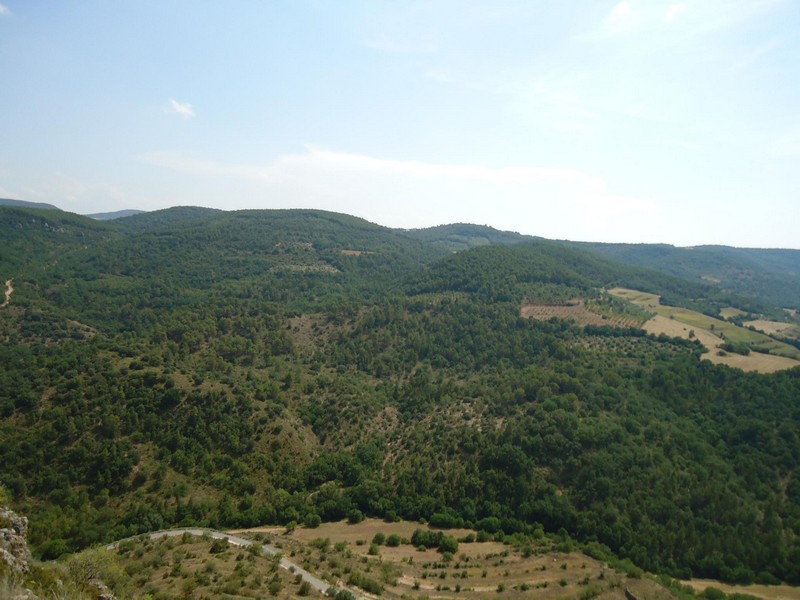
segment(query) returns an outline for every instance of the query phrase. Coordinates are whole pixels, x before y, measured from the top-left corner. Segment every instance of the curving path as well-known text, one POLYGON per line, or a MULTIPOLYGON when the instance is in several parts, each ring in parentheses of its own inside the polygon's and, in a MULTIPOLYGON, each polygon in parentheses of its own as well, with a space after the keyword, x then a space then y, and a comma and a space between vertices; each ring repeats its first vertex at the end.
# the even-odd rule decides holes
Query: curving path
POLYGON ((5 281, 5 290, 4 294, 5 298, 0 307, 1 308, 8 306, 10 302, 11 296, 14 290, 13 285, 13 279, 9 279, 5 281))
MULTIPOLYGON (((165 537, 174 537, 181 536, 185 533, 200 537, 207 535, 214 539, 225 539, 232 545, 246 548, 252 545, 253 541, 234 535, 219 531, 200 528, 178 528, 153 532, 136 536, 108 544, 105 548, 109 550, 114 550, 118 548, 119 544, 128 539, 134 540, 143 536, 147 536, 151 539, 157 539, 165 537)), ((318 578, 283 556, 280 561, 280 567, 299 575, 314 588, 324 594, 333 586, 318 578)), ((282 551, 273 546, 262 543, 262 553, 273 556, 282 551)))

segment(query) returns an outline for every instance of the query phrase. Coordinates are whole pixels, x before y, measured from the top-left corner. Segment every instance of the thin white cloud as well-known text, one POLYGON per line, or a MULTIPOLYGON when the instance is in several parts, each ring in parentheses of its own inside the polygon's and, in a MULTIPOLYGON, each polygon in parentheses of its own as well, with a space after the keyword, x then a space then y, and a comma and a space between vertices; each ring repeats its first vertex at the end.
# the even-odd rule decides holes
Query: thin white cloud
POLYGON ((5 16, 10 16, 12 13, 10 9, 6 6, 4 4, 0 3, 0 17, 5 16))
POLYGON ((718 30, 727 29, 751 22, 756 17, 785 4, 787 0, 705 0, 693 2, 666 2, 662 0, 622 0, 615 5, 597 25, 594 29, 586 34, 577 36, 578 40, 597 41, 615 37, 623 34, 638 33, 654 36, 668 28, 673 35, 693 36, 712 33, 718 30))
POLYGON ((746 68, 750 66, 782 45, 782 41, 777 39, 773 39, 753 49, 739 60, 733 67, 734 70, 746 68))
POLYGON ((683 3, 676 3, 670 5, 664 15, 664 19, 667 24, 672 24, 681 14, 685 12, 687 6, 683 3))
POLYGON ((631 32, 641 26, 647 16, 646 12, 640 7, 634 7, 632 0, 623 0, 617 3, 603 19, 596 30, 584 36, 580 36, 580 39, 603 39, 631 32))
POLYGON ((169 100, 169 112, 179 115, 185 119, 195 118, 196 114, 191 103, 185 102, 180 102, 171 98, 169 100))
MULTIPOLYGON (((238 197, 264 198, 280 207, 312 207, 354 214, 379 223, 396 227, 420 227, 443 223, 461 221, 490 224, 496 227, 559 238, 596 239, 603 233, 605 238, 632 241, 632 231, 646 239, 643 228, 625 230, 625 222, 638 217, 645 223, 659 223, 657 206, 651 200, 615 193, 604 179, 574 169, 527 166, 493 167, 477 164, 444 164, 392 159, 336 151, 310 144, 303 153, 284 155, 265 165, 229 164, 172 153, 161 152, 142 155, 140 159, 149 164, 188 174, 194 179, 205 175, 208 187, 238 189, 238 197)), ((247 207, 266 207, 252 202, 247 207)))
POLYGON ((623 0, 615 5, 610 14, 606 18, 606 22, 613 26, 624 25, 630 23, 633 18, 634 14, 632 3, 628 0, 623 0))

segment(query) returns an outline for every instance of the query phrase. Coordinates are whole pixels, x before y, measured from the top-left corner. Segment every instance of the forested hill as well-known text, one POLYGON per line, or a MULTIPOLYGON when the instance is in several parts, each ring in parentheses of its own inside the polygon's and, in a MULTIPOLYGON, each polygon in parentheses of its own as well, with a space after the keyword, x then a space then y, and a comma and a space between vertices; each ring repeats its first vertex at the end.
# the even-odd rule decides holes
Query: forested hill
MULTIPOLYGON (((756 299, 762 303, 800 309, 800 249, 786 249, 737 248, 725 246, 700 246, 683 248, 665 244, 624 244, 562 241, 564 244, 591 252, 619 263, 650 269, 685 280, 708 284, 717 288, 720 296, 731 295, 756 299)), ((408 235, 446 250, 457 251, 485 245, 518 245, 543 239, 511 232, 501 231, 485 226, 466 224, 453 224, 408 231, 408 235)))
POLYGON ((43 209, 47 209, 60 210, 55 206, 50 204, 44 203, 37 203, 18 200, 12 199, 0 198, 0 206, 13 206, 26 208, 43 209))
POLYGON ((754 297, 775 304, 796 309, 800 308, 800 250, 790 249, 765 249, 737 248, 722 246, 700 246, 688 248, 651 244, 616 244, 584 243, 578 247, 589 249, 613 260, 633 265, 655 269, 668 274, 686 279, 711 283, 720 289, 742 295, 754 297))
POLYGON ((326 211, 216 211, 184 207, 101 222, 57 211, 0 206, 0 281, 13 280, 13 295, 0 312, 0 481, 31 520, 31 543, 47 559, 94 543, 179 524, 224 527, 375 517, 425 519, 441 527, 469 524, 490 535, 524 540, 545 528, 601 554, 609 549, 648 569, 686 577, 692 574, 741 581, 800 581, 800 369, 761 375, 709 364, 697 342, 649 335, 637 327, 577 326, 571 321, 523 319, 520 306, 529 301, 561 306, 577 299, 608 317, 631 309, 602 289, 611 286, 631 287, 714 308, 729 300, 713 285, 616 263, 585 250, 543 240, 454 250, 433 240, 326 211))
POLYGON ((515 232, 501 231, 487 226, 459 223, 420 229, 405 230, 407 235, 448 251, 460 251, 478 246, 493 245, 512 245, 532 241, 539 238, 527 236, 515 232))

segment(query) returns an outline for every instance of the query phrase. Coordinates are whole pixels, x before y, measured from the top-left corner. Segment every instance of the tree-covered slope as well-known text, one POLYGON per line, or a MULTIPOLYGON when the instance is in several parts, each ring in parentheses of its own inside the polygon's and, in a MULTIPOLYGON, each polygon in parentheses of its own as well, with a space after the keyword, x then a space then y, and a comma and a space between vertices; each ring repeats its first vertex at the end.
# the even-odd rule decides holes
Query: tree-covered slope
POLYGON ((55 267, 65 258, 74 253, 89 249, 96 251, 98 246, 118 237, 114 230, 104 224, 82 216, 57 210, 0 205, 0 232, 2 236, 0 247, 0 277, 22 277, 27 270, 55 267))
POLYGON ((653 269, 689 280, 710 282, 722 290, 740 295, 754 297, 773 305, 795 308, 800 308, 800 250, 784 249, 756 249, 719 246, 702 246, 683 248, 666 245, 640 244, 593 244, 579 244, 616 261, 653 269))
POLYGON ((623 284, 714 307, 720 300, 714 287, 615 262, 553 241, 481 247, 454 254, 435 245, 352 217, 318 211, 175 212, 147 222, 144 214, 103 224, 58 212, 46 221, 59 235, 41 224, 38 212, 0 209, 4 235, 15 236, 2 257, 16 288, 11 303, 0 311, 0 480, 31 520, 31 540, 38 553, 49 558, 93 543, 178 524, 226 527, 378 516, 429 520, 442 525, 468 523, 490 533, 533 535, 541 527, 607 546, 648 569, 745 581, 783 579, 800 583, 800 438, 800 378, 796 369, 763 377, 701 362, 694 342, 645 335, 640 329, 578 328, 565 321, 537 321, 519 316, 522 300, 561 301, 576 297, 603 297, 602 287, 623 284))
POLYGON ((515 232, 501 231, 488 226, 460 223, 420 229, 406 230, 407 235, 448 251, 454 252, 468 249, 473 247, 489 245, 513 245, 536 239, 515 232))

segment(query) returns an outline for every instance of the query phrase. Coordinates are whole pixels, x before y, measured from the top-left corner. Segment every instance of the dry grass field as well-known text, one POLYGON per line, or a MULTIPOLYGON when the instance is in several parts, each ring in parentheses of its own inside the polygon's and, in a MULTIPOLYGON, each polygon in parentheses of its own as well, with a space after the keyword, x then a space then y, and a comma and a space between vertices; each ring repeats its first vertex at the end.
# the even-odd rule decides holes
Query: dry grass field
POLYGON ((719 346, 723 344, 725 340, 705 329, 692 327, 680 321, 659 315, 645 323, 644 328, 647 332, 657 335, 662 333, 672 337, 681 337, 690 340, 690 332, 694 332, 695 338, 710 351, 701 357, 715 364, 723 364, 744 370, 765 373, 770 373, 795 367, 800 365, 800 361, 785 357, 753 352, 746 356, 733 353, 726 353, 720 354, 719 346))
POLYGON ((785 585, 769 586, 754 584, 745 586, 741 585, 730 585, 711 580, 694 579, 694 580, 681 582, 692 587, 699 593, 709 587, 713 587, 722 591, 728 594, 745 594, 760 598, 767 600, 800 600, 800 588, 785 585))
MULTIPOLYGON (((675 598, 671 592, 649 577, 631 577, 616 571, 609 565, 578 552, 558 552, 552 540, 544 538, 528 547, 516 547, 495 541, 460 543, 458 550, 449 561, 434 549, 419 550, 407 543, 416 529, 431 530, 428 526, 410 522, 387 523, 379 520, 368 519, 359 524, 325 523, 316 528, 299 528, 287 533, 285 528, 267 528, 238 531, 239 535, 269 535, 269 541, 283 548, 286 556, 326 580, 363 598, 377 598, 346 582, 354 570, 381 583, 383 587, 382 598, 414 599, 487 599, 516 598, 624 600, 626 588, 641 600, 666 600, 675 598), (371 545, 376 534, 400 536, 402 542, 397 546, 371 545)), ((700 592, 709 586, 730 593, 746 594, 766 600, 800 600, 800 589, 787 586, 732 586, 709 580, 694 580, 686 583, 700 592)), ((451 528, 443 533, 461 539, 475 531, 451 528)))
POLYGON ((210 599, 221 598, 236 600, 267 598, 285 599, 302 597, 323 598, 322 594, 301 583, 294 574, 278 566, 278 560, 250 551, 206 538, 187 535, 171 538, 130 540, 120 545, 117 561, 119 567, 129 578, 124 598, 163 600, 178 598, 210 599))
MULTIPOLYGON (((631 578, 604 563, 578 552, 555 552, 552 541, 544 538, 538 543, 526 548, 519 548, 494 541, 460 543, 457 552, 450 558, 433 549, 419 550, 408 543, 415 530, 431 528, 412 522, 389 523, 369 518, 360 524, 326 523, 316 528, 299 528, 289 533, 282 529, 271 528, 237 531, 239 535, 268 535, 271 543, 281 545, 289 558, 323 579, 363 597, 376 597, 348 583, 354 570, 382 585, 384 598, 553 598, 598 598, 610 600, 624 600, 626 587, 640 598, 659 600, 672 598, 670 592, 647 577, 631 578), (388 537, 395 534, 402 542, 396 546, 371 544, 378 533, 388 537)), ((453 529, 444 531, 446 535, 462 539, 475 531, 453 529)))
POLYGON ((724 319, 729 319, 733 317, 746 315, 747 313, 741 310, 734 307, 725 307, 720 310, 720 316, 724 319))
POLYGON ((521 317, 542 320, 548 320, 552 318, 557 318, 574 321, 577 326, 582 327, 589 325, 619 327, 637 327, 641 323, 629 315, 601 315, 591 310, 583 299, 575 299, 564 305, 552 305, 526 304, 521 307, 521 317))
POLYGON ((745 322, 745 326, 751 326, 760 331, 769 335, 777 335, 786 338, 800 339, 800 325, 796 324, 783 322, 764 320, 759 319, 745 322))
POLYGON ((694 335, 710 352, 702 357, 717 364, 724 364, 744 370, 768 373, 800 366, 800 351, 793 347, 768 336, 704 314, 684 308, 661 305, 659 295, 623 288, 613 288, 610 293, 656 313, 643 327, 650 333, 689 338, 694 335), (762 352, 752 352, 747 356, 730 353, 720 353, 719 346, 726 342, 739 343, 765 350, 762 352))

